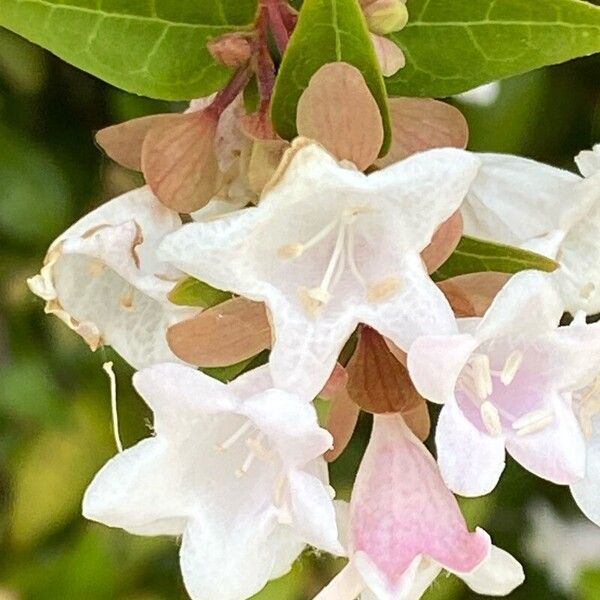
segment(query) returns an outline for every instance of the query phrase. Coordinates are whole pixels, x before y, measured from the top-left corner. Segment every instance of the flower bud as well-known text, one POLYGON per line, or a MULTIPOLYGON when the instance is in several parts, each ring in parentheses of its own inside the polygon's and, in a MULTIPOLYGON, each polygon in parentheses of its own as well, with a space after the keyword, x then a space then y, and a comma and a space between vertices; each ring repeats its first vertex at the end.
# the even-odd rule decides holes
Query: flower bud
POLYGON ((250 60, 252 52, 251 46, 249 40, 244 34, 234 33, 229 33, 217 38, 210 40, 207 45, 209 51, 215 60, 229 67, 239 67, 244 65, 250 60))
POLYGON ((366 17, 369 28, 371 32, 379 35, 384 35, 401 30, 407 24, 408 18, 408 11, 404 0, 377 0, 364 8, 364 13, 366 17))

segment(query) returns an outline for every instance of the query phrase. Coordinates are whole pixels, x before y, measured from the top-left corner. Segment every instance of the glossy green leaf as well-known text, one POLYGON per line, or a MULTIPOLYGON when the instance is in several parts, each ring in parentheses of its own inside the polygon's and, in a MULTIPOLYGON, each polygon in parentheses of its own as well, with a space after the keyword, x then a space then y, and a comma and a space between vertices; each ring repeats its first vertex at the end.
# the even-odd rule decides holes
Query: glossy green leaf
POLYGON ((186 306, 194 306, 201 307, 206 309, 221 303, 231 298, 233 294, 215 288, 192 277, 187 277, 178 283, 169 294, 169 300, 174 304, 186 306))
POLYGON ((247 27, 253 22, 258 0, 154 0, 150 1, 130 0, 0 0, 0 25, 5 27, 46 48, 68 62, 124 90, 151 97, 169 99, 187 99, 209 94, 222 86, 229 76, 229 70, 214 61, 207 49, 207 40, 233 30, 247 27))
POLYGON ((496 272, 513 274, 528 269, 534 269, 549 272, 554 271, 558 266, 556 262, 544 256, 525 250, 507 245, 499 244, 467 236, 463 236, 455 251, 450 257, 431 277, 436 281, 442 281, 460 275, 483 272, 496 272))
POLYGON ((461 92, 493 80, 504 78, 600 51, 600 7, 578 0, 409 0, 410 19, 406 28, 390 37, 405 51, 407 66, 386 81, 389 95, 398 95, 443 97, 461 92))
POLYGON ((361 71, 370 90, 379 105, 383 120, 386 134, 383 151, 387 150, 390 139, 389 117, 385 87, 364 17, 357 0, 304 0, 297 25, 281 65, 275 88, 272 107, 272 117, 275 128, 283 138, 290 139, 297 135, 296 118, 298 101, 313 75, 325 64, 342 61, 353 65, 361 71))

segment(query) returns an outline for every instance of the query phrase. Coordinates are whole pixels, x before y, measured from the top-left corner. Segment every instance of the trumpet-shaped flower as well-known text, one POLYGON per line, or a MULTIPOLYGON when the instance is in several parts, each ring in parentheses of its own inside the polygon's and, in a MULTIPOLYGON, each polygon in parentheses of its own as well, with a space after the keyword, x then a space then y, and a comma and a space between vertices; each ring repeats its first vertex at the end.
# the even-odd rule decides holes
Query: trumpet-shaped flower
POLYGON ((267 304, 274 332, 270 364, 276 385, 297 391, 310 398, 324 386, 343 346, 360 321, 369 325, 404 349, 420 334, 453 330, 454 320, 448 303, 427 274, 419 255, 437 229, 459 206, 478 169, 478 160, 466 152, 452 149, 430 150, 367 176, 347 163, 340 164, 316 143, 298 140, 283 162, 279 172, 267 188, 259 205, 209 222, 189 224, 165 239, 159 251, 161 257, 209 284, 267 304))
POLYGON ((575 313, 580 309, 590 314, 600 312, 600 144, 594 150, 581 152, 576 160, 583 177, 521 157, 506 155, 480 155, 483 165, 462 209, 467 234, 520 246, 546 255, 558 261, 561 267, 553 275, 560 290, 565 310, 575 313))
POLYGON ((319 427, 313 406, 294 395, 272 388, 267 368, 252 371, 225 385, 187 366, 168 363, 147 368, 134 375, 134 385, 153 411, 155 435, 111 459, 97 475, 85 494, 82 511, 88 518, 141 535, 182 535, 181 566, 186 586, 193 600, 242 600, 254 594, 270 579, 281 575, 287 571, 306 543, 334 553, 343 552, 338 540, 334 509, 322 454, 333 444, 330 434, 319 427))
POLYGON ((470 533, 455 498, 445 485, 433 457, 408 427, 400 414, 375 415, 372 435, 357 476, 350 505, 349 563, 314 600, 353 600, 359 595, 364 600, 414 600, 419 599, 442 569, 456 574, 478 594, 505 595, 524 580, 520 564, 506 552, 493 546, 487 533, 480 529, 470 533))
POLYGON ((166 331, 170 325, 193 314, 198 311, 175 306, 168 301, 167 294, 182 274, 156 257, 157 246, 166 235, 181 227, 181 220, 178 214, 166 208, 145 187, 127 193, 101 206, 84 217, 59 237, 50 247, 40 274, 27 281, 32 291, 46 301, 46 312, 56 315, 81 336, 93 350, 104 344, 110 345, 134 367, 139 368, 157 362, 178 360, 170 350, 166 338, 166 331))
POLYGON ((421 394, 432 401, 444 403, 437 426, 436 439, 440 468, 446 482, 453 491, 468 496, 485 494, 494 488, 504 468, 505 449, 523 466, 539 476, 559 484, 572 484, 583 477, 585 466, 585 446, 583 433, 574 411, 577 405, 589 405, 588 397, 600 367, 600 325, 577 324, 567 327, 558 327, 563 305, 550 277, 537 272, 527 271, 514 276, 500 292, 482 319, 464 319, 459 322, 463 333, 447 336, 429 336, 418 339, 409 350, 408 364, 412 379, 421 394))

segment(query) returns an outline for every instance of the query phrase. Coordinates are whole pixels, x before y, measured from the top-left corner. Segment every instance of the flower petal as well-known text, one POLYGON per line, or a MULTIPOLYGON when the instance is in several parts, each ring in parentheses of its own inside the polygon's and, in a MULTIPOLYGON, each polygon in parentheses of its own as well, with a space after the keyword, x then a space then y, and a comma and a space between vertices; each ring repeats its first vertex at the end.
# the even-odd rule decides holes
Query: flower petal
POLYGON ((481 154, 482 167, 470 190, 465 204, 462 208, 466 234, 514 245, 518 245, 530 239, 545 235, 555 230, 565 230, 587 210, 589 199, 586 194, 577 194, 578 184, 582 180, 574 174, 527 159, 511 155, 493 154, 481 154))
POLYGON ((305 471, 295 470, 289 474, 290 500, 291 511, 295 529, 304 541, 318 549, 337 555, 345 555, 344 549, 340 544, 336 520, 336 514, 331 496, 326 486, 319 478, 305 471))
POLYGON ((490 557, 470 573, 456 573, 472 590, 478 594, 493 596, 504 596, 510 594, 513 590, 524 582, 525 576, 521 564, 511 555, 507 552, 495 546, 491 546, 490 557))
POLYGON ((184 532, 180 554, 182 571, 186 589, 193 600, 245 600, 256 593, 273 577, 281 574, 283 562, 290 566, 301 551, 303 546, 291 532, 287 533, 290 542, 282 545, 281 534, 275 527, 271 517, 259 517, 250 514, 246 519, 239 518, 222 523, 195 520, 190 523, 184 532))
POLYGON ((111 527, 118 527, 139 535, 181 535, 184 529, 187 517, 187 509, 179 492, 177 483, 182 474, 178 463, 163 440, 152 438, 142 441, 111 459, 97 474, 85 493, 83 501, 83 514, 86 518, 103 523, 111 527))
POLYGON ((507 451, 525 468, 538 476, 560 485, 571 484, 582 478, 585 473, 585 460, 586 454, 584 438, 578 422, 571 408, 562 397, 552 396, 546 400, 548 408, 554 412, 554 420, 546 427, 540 431, 520 436, 515 434, 508 437, 506 441, 507 451))
POLYGON ((418 337, 410 347, 408 355, 408 370, 414 385, 421 395, 432 402, 441 403, 447 402, 453 398, 457 380, 470 355, 479 344, 470 334, 455 335, 435 335, 418 337))
POLYGON ((588 519, 600 527, 600 436, 598 432, 598 428, 596 425, 596 431, 591 439, 587 440, 586 469, 584 478, 571 484, 570 488, 573 496, 579 507, 588 519))
POLYGON ((501 436, 493 437, 475 427, 463 414, 455 400, 451 400, 443 407, 438 420, 435 438, 440 470, 445 482, 452 491, 462 496, 471 497, 485 495, 494 489, 505 467, 505 457, 504 440, 501 436))

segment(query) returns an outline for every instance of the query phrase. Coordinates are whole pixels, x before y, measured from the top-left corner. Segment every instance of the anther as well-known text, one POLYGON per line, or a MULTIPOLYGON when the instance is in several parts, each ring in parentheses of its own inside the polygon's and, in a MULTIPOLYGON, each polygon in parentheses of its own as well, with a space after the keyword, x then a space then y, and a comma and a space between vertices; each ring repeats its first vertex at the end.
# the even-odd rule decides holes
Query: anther
POLYGON ((486 400, 480 405, 480 414, 483 422, 488 432, 494 436, 499 436, 502 432, 502 424, 500 419, 500 415, 498 410, 491 402, 486 400))
POLYGON ((400 279, 396 277, 390 277, 368 287, 367 296, 370 301, 382 301, 388 299, 401 289, 402 283, 400 279))
POLYGON ((523 415, 512 423, 512 427, 516 432, 518 436, 523 436, 538 432, 544 429, 554 421, 555 415, 553 411, 549 409, 537 409, 523 415))
POLYGON ((515 350, 508 356, 506 360, 500 376, 501 382, 506 386, 511 384, 522 364, 523 358, 524 357, 523 352, 519 350, 515 350))

